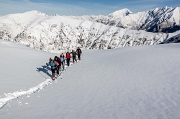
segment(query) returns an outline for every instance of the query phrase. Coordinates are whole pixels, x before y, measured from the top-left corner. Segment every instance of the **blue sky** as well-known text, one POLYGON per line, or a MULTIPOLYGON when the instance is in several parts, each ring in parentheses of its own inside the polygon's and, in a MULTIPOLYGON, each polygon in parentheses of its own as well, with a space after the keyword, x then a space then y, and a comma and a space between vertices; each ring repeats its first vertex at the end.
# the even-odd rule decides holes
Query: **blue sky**
POLYGON ((107 15, 117 10, 124 9, 122 8, 126 8, 128 9, 134 13, 143 11, 151 9, 158 7, 161 8, 165 6, 174 7, 179 7, 180 5, 180 0, 0 0, 0 15, 4 15, 9 14, 26 12, 27 11, 36 10, 44 13, 50 15, 56 14, 63 15, 76 15, 74 16, 80 15, 107 15))

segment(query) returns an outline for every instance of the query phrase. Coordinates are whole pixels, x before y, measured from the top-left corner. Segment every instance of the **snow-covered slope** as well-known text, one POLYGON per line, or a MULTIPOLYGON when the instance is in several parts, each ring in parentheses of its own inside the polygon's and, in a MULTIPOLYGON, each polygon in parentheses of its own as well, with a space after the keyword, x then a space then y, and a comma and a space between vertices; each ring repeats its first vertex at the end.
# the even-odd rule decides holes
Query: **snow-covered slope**
POLYGON ((167 36, 171 38, 164 40, 161 44, 174 43, 180 43, 180 33, 174 32, 176 33, 169 34, 167 34, 171 36, 167 36))
MULTIPOLYGON (((70 50, 74 49, 78 46, 84 49, 108 49, 120 47, 132 46, 147 45, 151 45, 158 44, 170 38, 171 34, 159 33, 153 33, 147 32, 140 30, 130 30, 113 26, 105 25, 101 23, 94 22, 74 19, 64 16, 48 16, 43 13, 36 11, 30 11, 25 13, 8 15, 0 17, 0 39, 15 41, 40 50, 51 52, 57 52, 70 50)), ((125 11, 111 14, 115 16, 121 14, 125 16, 132 13, 126 9, 123 10, 125 11)), ((177 32, 172 35, 177 35, 180 31, 177 32)))
MULTIPOLYGON (((0 118, 5 119, 86 119, 180 119, 179 109, 180 111, 180 61, 179 63, 180 55, 180 44, 169 44, 167 45, 144 46, 140 47, 132 47, 108 50, 91 50, 83 51, 83 56, 81 61, 71 66, 65 71, 62 79, 58 78, 55 82, 44 87, 39 92, 16 98, 0 109, 0 118)), ((48 77, 46 70, 50 71, 44 65, 50 56, 54 56, 56 54, 53 54, 37 51, 18 44, 11 42, 0 40, 0 60, 1 64, 0 77, 1 81, 0 86, 0 102, 9 95, 16 96, 19 94, 28 93, 30 87, 37 87, 45 81, 44 77, 48 77), (4 93, 9 93, 8 95, 4 95, 4 93)))
POLYGON ((35 24, 33 23, 38 23, 42 16, 46 16, 46 15, 37 11, 32 11, 23 13, 16 14, 12 14, 0 17, 0 31, 1 35, 0 37, 3 37, 2 34, 5 34, 4 38, 13 38, 17 36, 17 34, 19 34, 25 30, 25 29, 31 25, 35 24))
POLYGON ((166 7, 168 6, 161 8, 157 8, 150 10, 136 13, 132 13, 130 10, 126 9, 119 10, 112 13, 107 16, 88 16, 72 17, 75 18, 80 19, 94 21, 92 22, 97 22, 112 26, 116 26, 118 27, 131 29, 138 30, 145 30, 151 32, 165 32, 163 33, 170 32, 174 32, 178 30, 180 30, 180 7, 173 8, 171 7, 166 7))

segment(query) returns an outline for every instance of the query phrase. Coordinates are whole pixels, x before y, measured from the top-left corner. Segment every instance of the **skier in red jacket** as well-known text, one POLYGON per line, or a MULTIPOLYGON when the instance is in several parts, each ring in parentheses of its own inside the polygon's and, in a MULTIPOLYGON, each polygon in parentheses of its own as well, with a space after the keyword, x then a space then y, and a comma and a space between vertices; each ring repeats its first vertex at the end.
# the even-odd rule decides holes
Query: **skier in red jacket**
POLYGON ((70 63, 70 60, 71 56, 69 52, 67 52, 66 55, 66 60, 68 67, 70 63))

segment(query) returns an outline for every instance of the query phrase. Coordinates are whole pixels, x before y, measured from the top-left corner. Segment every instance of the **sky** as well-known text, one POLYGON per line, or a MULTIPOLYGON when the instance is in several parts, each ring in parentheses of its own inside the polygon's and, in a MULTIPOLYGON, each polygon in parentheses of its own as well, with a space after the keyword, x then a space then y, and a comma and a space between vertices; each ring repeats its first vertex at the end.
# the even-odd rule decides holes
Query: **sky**
POLYGON ((178 0, 0 0, 0 15, 4 15, 17 13, 28 12, 26 11, 36 10, 44 13, 48 15, 52 15, 56 14, 63 15, 71 15, 75 16, 88 15, 107 15, 117 10, 124 9, 122 8, 126 8, 128 9, 134 13, 143 11, 156 8, 158 7, 161 8, 165 6, 172 7, 179 7, 180 5, 180 1, 178 0))

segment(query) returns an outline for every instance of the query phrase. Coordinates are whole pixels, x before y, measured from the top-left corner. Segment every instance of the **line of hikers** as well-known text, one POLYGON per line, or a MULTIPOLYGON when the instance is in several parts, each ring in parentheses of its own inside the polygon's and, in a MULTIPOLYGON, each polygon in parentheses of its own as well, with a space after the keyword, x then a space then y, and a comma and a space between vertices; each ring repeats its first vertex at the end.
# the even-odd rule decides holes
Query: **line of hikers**
POLYGON ((80 48, 78 47, 76 51, 72 50, 72 52, 66 52, 66 56, 65 57, 63 53, 59 56, 61 57, 55 56, 54 59, 50 58, 49 61, 49 63, 46 63, 46 65, 51 67, 52 75, 52 80, 55 80, 55 73, 57 73, 57 76, 61 76, 59 74, 59 70, 64 70, 65 68, 65 59, 68 67, 70 64, 70 60, 72 56, 72 61, 74 62, 72 63, 77 62, 76 56, 78 56, 78 60, 81 60, 81 56, 82 52, 80 48))

